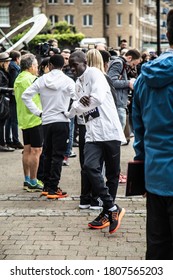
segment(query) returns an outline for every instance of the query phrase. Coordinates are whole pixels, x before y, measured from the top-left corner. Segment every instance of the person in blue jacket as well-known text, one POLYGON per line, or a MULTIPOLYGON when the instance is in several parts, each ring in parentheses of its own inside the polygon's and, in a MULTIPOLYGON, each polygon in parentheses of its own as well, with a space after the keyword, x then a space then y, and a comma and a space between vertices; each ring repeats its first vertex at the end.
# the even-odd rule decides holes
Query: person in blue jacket
POLYGON ((146 260, 164 260, 173 259, 173 9, 167 14, 167 37, 169 42, 170 48, 154 60, 144 64, 141 70, 141 74, 136 81, 134 85, 134 89, 133 110, 132 108, 134 130, 135 140, 134 139, 135 160, 144 160, 145 166, 145 181, 147 201, 147 223, 146 227, 147 239, 146 260))

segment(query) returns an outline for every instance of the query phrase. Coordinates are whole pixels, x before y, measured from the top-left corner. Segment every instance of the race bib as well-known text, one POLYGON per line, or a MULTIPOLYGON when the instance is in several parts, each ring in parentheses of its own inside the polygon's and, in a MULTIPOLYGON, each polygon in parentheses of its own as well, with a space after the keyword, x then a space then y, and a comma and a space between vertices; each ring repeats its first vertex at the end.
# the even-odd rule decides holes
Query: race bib
POLYGON ((87 122, 92 120, 100 116, 98 108, 97 107, 89 111, 84 113, 84 115, 83 113, 85 121, 87 124, 87 122))

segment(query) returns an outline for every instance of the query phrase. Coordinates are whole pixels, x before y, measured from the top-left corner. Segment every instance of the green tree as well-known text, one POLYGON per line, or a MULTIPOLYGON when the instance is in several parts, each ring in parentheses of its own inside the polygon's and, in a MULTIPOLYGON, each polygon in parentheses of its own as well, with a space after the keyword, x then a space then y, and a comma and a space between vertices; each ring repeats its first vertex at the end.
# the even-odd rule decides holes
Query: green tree
POLYGON ((55 34, 65 34, 76 33, 76 27, 73 25, 69 24, 65 21, 59 21, 59 22, 55 24, 55 25, 52 29, 52 33, 55 34))

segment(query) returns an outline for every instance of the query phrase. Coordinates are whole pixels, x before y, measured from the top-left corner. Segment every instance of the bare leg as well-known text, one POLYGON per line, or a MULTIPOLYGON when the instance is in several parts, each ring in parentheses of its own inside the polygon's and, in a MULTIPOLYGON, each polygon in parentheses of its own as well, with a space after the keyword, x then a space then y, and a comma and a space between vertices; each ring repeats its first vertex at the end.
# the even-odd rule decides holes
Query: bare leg
POLYGON ((31 146, 29 145, 24 145, 23 155, 22 160, 23 168, 24 176, 30 176, 30 160, 31 146))
POLYGON ((35 148, 31 147, 30 158, 30 178, 33 179, 37 178, 37 172, 39 164, 39 161, 42 150, 42 148, 35 148))

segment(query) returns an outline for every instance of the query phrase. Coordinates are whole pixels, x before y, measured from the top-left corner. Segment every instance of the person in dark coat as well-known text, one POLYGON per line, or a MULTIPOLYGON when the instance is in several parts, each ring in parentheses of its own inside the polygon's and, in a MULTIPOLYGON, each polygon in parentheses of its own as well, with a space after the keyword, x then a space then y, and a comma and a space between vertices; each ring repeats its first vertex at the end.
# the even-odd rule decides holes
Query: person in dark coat
MULTIPOLYGON (((10 113, 9 117, 6 122, 5 129, 5 134, 6 142, 8 146, 17 149, 22 149, 24 148, 22 143, 19 141, 18 128, 17 114, 15 97, 13 94, 10 97, 10 113)), ((12 60, 10 62, 8 70, 9 74, 9 84, 12 89, 16 78, 20 72, 20 67, 21 53, 18 51, 14 50, 10 52, 10 56, 12 60)))
MULTIPOLYGON (((9 100, 10 100, 10 96, 12 92, 12 89, 9 88, 9 76, 8 69, 11 59, 8 53, 7 52, 3 52, 1 53, 0 54, 0 89, 0 96, 3 95, 5 96, 6 103, 8 104, 9 100)), ((10 152, 14 151, 14 149, 6 145, 5 137, 4 132, 5 125, 8 117, 8 113, 5 117, 1 117, 0 120, 0 152, 10 152)))

